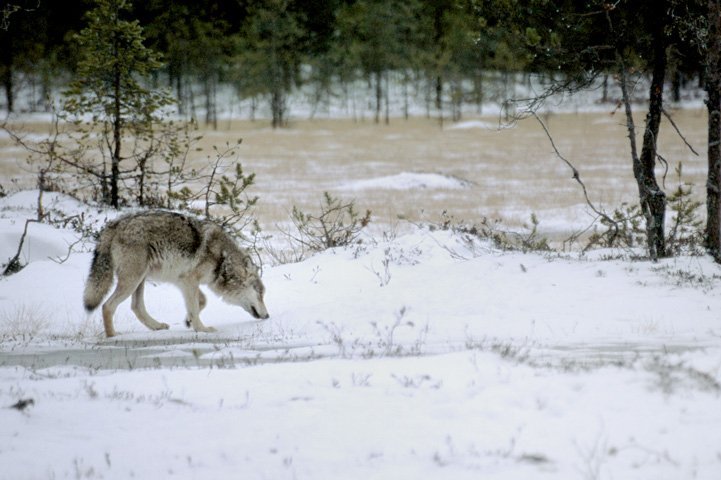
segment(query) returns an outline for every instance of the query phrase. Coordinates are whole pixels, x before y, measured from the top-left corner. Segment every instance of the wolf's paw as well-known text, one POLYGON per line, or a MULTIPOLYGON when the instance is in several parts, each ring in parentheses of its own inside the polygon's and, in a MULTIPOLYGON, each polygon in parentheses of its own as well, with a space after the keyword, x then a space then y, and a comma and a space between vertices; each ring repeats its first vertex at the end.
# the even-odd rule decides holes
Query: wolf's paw
POLYGON ((213 333, 217 332, 217 329, 213 327, 204 326, 200 326, 194 329, 197 332, 209 333, 213 333))
POLYGON ((154 330, 165 330, 169 329, 169 325, 166 323, 158 323, 158 325, 154 327, 154 330))

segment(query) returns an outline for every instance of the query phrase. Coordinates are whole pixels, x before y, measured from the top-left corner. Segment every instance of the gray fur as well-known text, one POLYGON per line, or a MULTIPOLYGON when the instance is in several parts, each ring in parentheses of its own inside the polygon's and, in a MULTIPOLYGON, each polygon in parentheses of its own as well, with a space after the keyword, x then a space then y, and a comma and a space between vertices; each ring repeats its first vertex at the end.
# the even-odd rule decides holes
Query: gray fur
POLYGON ((118 305, 132 294, 132 310, 141 322, 152 330, 167 329, 168 325, 155 320, 146 311, 143 297, 145 279, 152 279, 173 283, 179 287, 183 295, 187 311, 186 324, 196 331, 211 332, 214 328, 204 326, 198 317, 207 302, 199 288, 199 284, 207 284, 212 291, 228 302, 242 307, 257 319, 269 318, 263 299, 265 290, 258 271, 247 252, 239 248, 223 229, 212 222, 177 213, 164 211, 148 211, 124 216, 107 224, 99 236, 84 293, 84 305, 89 312, 96 309, 110 290, 114 278, 118 278, 116 288, 102 307, 105 332, 108 337, 114 336, 113 315, 118 305))

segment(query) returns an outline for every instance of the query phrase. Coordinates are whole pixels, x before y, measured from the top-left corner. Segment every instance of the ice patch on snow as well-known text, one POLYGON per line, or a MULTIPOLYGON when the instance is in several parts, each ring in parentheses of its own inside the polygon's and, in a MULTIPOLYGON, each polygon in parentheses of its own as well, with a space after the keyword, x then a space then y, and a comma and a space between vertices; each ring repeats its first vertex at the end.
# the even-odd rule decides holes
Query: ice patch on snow
POLYGON ((349 182, 340 185, 339 189, 350 190, 385 189, 394 190, 431 189, 459 189, 468 188, 472 183, 468 181, 451 175, 436 173, 405 172, 397 174, 349 182))

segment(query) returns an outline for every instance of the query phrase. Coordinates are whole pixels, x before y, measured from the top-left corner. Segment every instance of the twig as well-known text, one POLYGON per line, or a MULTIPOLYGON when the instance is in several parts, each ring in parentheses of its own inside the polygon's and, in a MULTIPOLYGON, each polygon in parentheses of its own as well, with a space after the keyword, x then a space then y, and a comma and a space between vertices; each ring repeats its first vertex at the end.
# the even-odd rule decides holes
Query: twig
MULTIPOLYGON (((530 116, 536 116, 537 111, 550 99, 558 94, 569 95, 585 90, 591 87, 600 74, 600 71, 593 71, 587 73, 583 78, 569 78, 558 82, 554 82, 550 85, 541 93, 529 98, 514 98, 505 100, 501 109, 500 115, 505 114, 506 118, 510 118, 512 124, 530 116), (511 115, 509 111, 512 106, 523 106, 517 112, 511 115)), ((598 48, 610 48, 604 46, 598 48)))
POLYGON ((560 159, 571 169, 573 174, 572 177, 581 187, 587 204, 591 209, 595 213, 615 226, 617 223, 606 214, 595 206, 590 199, 588 195, 587 187, 581 179, 580 174, 576 167, 560 153, 547 127, 541 118, 535 112, 531 112, 532 116, 538 121, 548 138, 555 152, 556 156, 560 159))
POLYGON ((28 226, 31 222, 37 222, 37 219, 27 219, 25 223, 23 232, 20 238, 17 252, 9 261, 3 271, 3 275, 7 276, 16 273, 22 269, 22 267, 20 264, 20 257, 22 252, 22 248, 26 237, 27 236, 28 226))
POLYGON ((687 140, 683 135, 671 116, 666 110, 667 109, 662 109, 662 112, 669 121, 679 136, 694 155, 699 156, 699 154, 687 140))
POLYGON ((669 165, 667 160, 657 152, 656 151, 656 156, 660 162, 664 165, 664 172, 662 178, 662 184, 663 188, 666 188, 665 182, 666 180, 669 168, 669 165))
POLYGON ((58 264, 62 264, 65 263, 73 252, 73 248, 85 240, 81 237, 72 243, 68 244, 68 248, 67 252, 64 257, 59 256, 55 257, 47 257, 52 261, 58 264))

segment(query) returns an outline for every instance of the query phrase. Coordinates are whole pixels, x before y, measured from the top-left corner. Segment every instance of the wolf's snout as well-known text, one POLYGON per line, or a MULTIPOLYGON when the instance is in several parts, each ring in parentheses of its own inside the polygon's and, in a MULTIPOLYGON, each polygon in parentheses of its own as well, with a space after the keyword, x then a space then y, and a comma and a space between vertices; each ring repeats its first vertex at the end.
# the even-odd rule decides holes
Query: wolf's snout
POLYGON ((254 305, 251 308, 251 312, 253 316, 257 319, 262 319, 264 320, 269 318, 269 314, 265 311, 259 312, 254 305))

